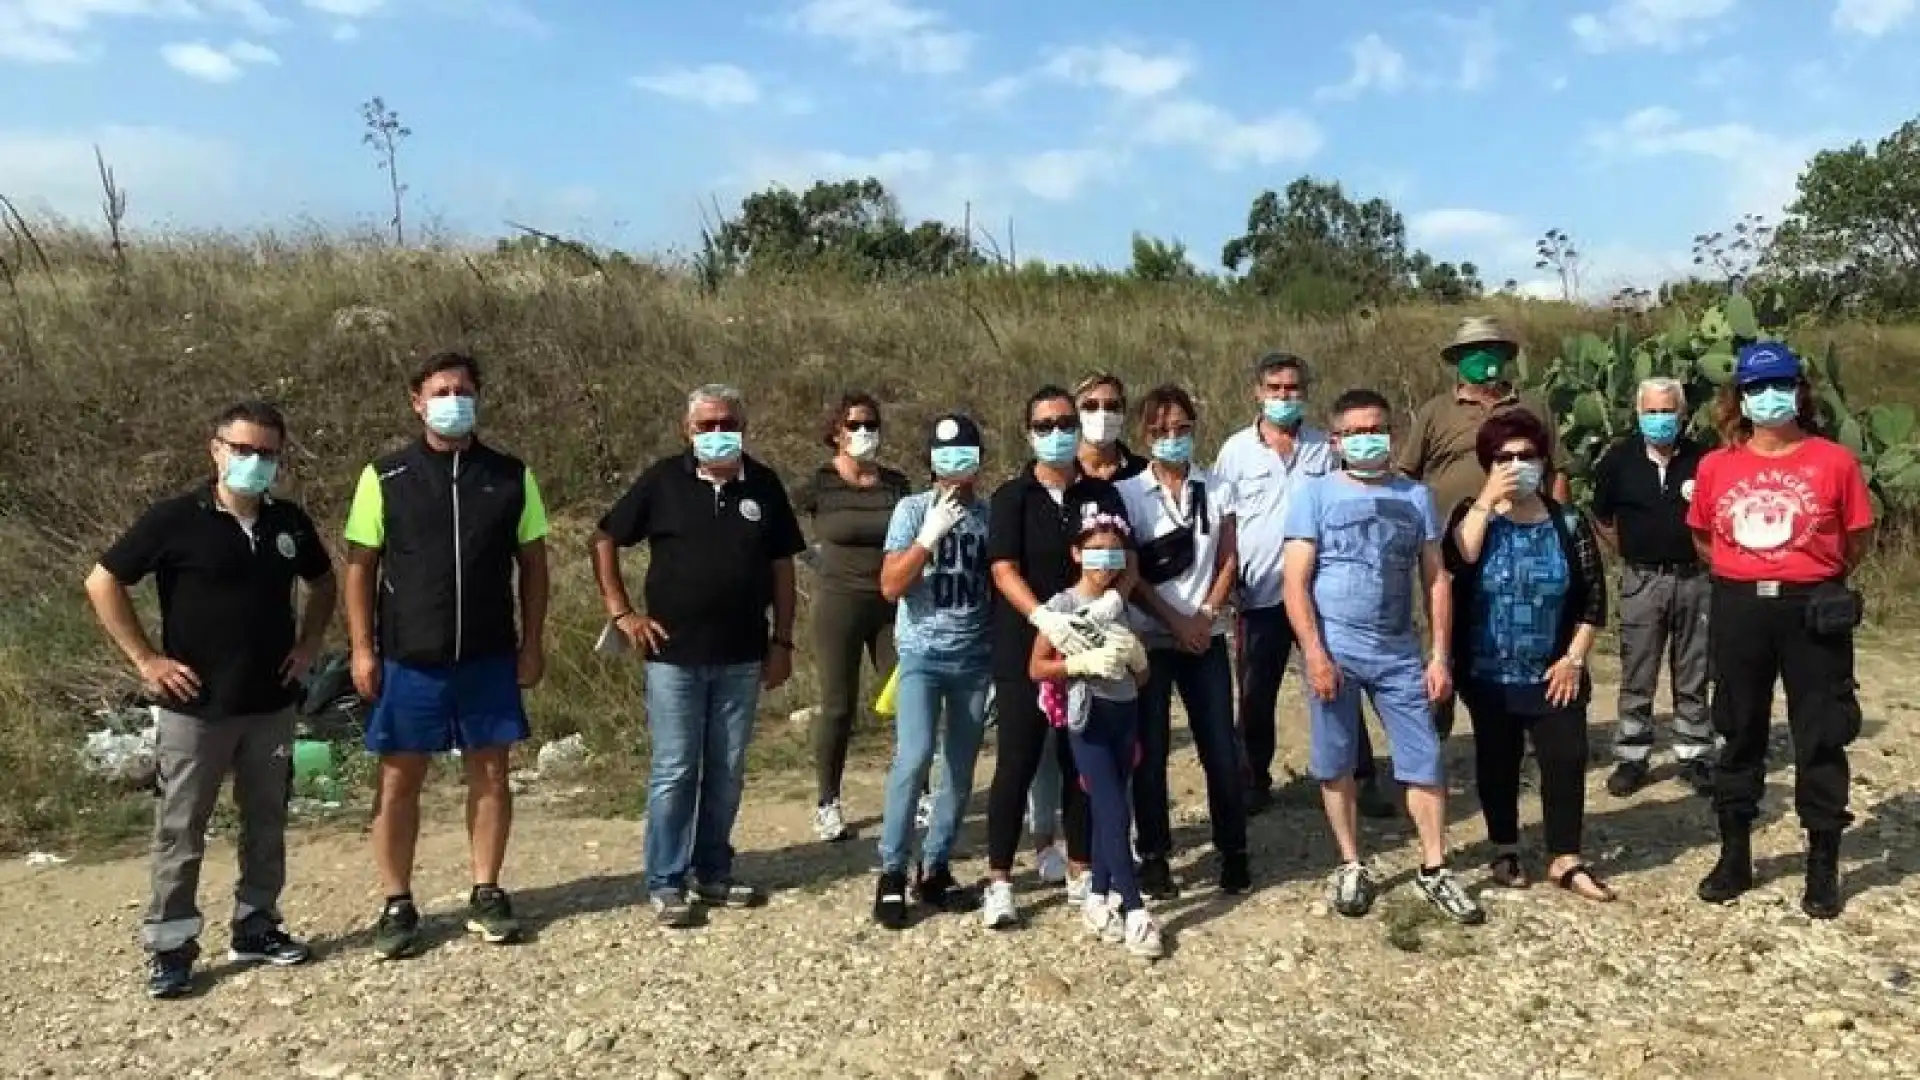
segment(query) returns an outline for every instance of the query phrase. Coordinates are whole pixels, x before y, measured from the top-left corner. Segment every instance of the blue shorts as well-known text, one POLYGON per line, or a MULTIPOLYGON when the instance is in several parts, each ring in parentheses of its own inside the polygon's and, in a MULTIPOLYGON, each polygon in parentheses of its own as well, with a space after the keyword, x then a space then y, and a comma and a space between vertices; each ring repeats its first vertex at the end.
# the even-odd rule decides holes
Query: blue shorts
POLYGON ((1434 727, 1426 691, 1424 662, 1417 649, 1403 654, 1382 654, 1369 651, 1346 655, 1336 649, 1329 650, 1342 675, 1341 689, 1333 702, 1325 701, 1308 689, 1311 746, 1308 765, 1316 780, 1331 781, 1351 776, 1357 766, 1362 694, 1371 700, 1388 739, 1395 779, 1405 785, 1438 786, 1444 783, 1444 767, 1439 736, 1434 727))
POLYGON ((433 754, 454 750, 471 751, 507 746, 527 739, 531 733, 518 682, 516 657, 512 653, 470 658, 444 667, 414 667, 390 661, 383 663, 381 690, 367 722, 365 745, 369 752, 379 755, 402 753, 433 754))

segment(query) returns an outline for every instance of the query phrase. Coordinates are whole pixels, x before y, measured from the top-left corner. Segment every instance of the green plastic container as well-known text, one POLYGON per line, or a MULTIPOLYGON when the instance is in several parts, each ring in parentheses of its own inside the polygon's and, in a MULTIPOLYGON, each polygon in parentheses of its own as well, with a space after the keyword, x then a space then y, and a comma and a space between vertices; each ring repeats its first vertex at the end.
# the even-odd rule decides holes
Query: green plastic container
POLYGON ((334 761, 331 743, 318 740, 297 740, 294 745, 293 753, 294 779, 297 788, 306 788, 321 778, 332 778, 334 771, 334 761))

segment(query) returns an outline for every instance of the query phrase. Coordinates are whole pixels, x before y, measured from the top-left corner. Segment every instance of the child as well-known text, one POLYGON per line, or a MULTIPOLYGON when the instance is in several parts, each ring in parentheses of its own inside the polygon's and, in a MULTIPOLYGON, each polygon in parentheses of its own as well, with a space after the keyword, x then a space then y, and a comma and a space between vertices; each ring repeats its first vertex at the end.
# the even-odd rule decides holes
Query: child
POLYGON ((1126 569, 1127 522, 1116 515, 1100 514, 1084 518, 1070 553, 1082 569, 1078 584, 1045 602, 1050 609, 1079 615, 1091 623, 1102 644, 1089 652, 1064 659, 1042 634, 1036 641, 1028 670, 1039 686, 1042 707, 1058 729, 1063 727, 1091 805, 1092 882, 1081 912, 1087 929, 1109 941, 1122 942, 1131 954, 1154 960, 1164 954, 1160 931, 1145 908, 1131 853, 1131 775, 1138 753, 1137 693, 1147 674, 1146 651, 1122 623, 1123 608, 1112 589, 1126 569))

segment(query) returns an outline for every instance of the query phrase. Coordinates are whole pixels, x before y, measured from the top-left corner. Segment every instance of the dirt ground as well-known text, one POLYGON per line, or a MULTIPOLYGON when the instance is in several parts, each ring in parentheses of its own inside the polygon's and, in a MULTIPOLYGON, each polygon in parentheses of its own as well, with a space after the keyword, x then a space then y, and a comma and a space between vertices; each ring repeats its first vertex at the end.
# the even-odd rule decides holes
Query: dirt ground
MULTIPOLYGON (((421 958, 384 965, 371 958, 367 930, 379 900, 365 839, 351 828, 310 828, 295 839, 286 915, 322 952, 308 969, 233 971, 222 966, 231 838, 216 839, 203 885, 213 966, 198 997, 164 1004, 144 999, 135 931, 147 881, 144 861, 0 866, 0 1073, 24 1076, 318 1077, 815 1076, 1009 1077, 1280 1074, 1337 1077, 1920 1077, 1920 734, 1920 651, 1882 639, 1861 652, 1867 727, 1854 755, 1856 827, 1847 838, 1848 910, 1837 922, 1814 925, 1798 911, 1801 835, 1791 815, 1790 768, 1775 767, 1758 838, 1764 886, 1728 909, 1701 905, 1692 889, 1714 858, 1710 810, 1669 775, 1628 801, 1604 793, 1612 687, 1597 695, 1588 818, 1589 851, 1623 894, 1612 907, 1591 906, 1549 886, 1487 896, 1489 923, 1467 930, 1435 923, 1410 886, 1412 835, 1403 823, 1369 824, 1367 841, 1394 885, 1369 918, 1348 921, 1326 912, 1323 884, 1333 856, 1313 790, 1299 782, 1253 828, 1256 892, 1228 899, 1213 890, 1198 769, 1187 749, 1175 758, 1183 897, 1160 907, 1172 953, 1153 966, 1091 941, 1023 862, 1026 929, 994 935, 968 916, 938 915, 894 935, 869 922, 881 764, 856 766, 846 802, 861 835, 840 846, 814 842, 803 784, 782 775, 753 776, 738 837, 740 876, 776 891, 767 908, 714 914, 703 929, 658 931, 640 907, 638 823, 569 817, 552 799, 524 798, 506 881, 536 934, 519 947, 488 947, 459 935, 466 859, 456 816, 442 814, 423 839, 418 887, 438 945, 421 958)), ((1455 784, 1455 863, 1482 882, 1483 834, 1469 789, 1455 784)), ((1303 767, 1301 706, 1289 680, 1282 751, 1290 768, 1303 767)), ((977 816, 964 837, 963 879, 983 873, 977 816)), ((1466 782, 1471 744, 1456 736, 1449 759, 1466 782)), ((762 739, 795 737, 771 725, 762 739)))

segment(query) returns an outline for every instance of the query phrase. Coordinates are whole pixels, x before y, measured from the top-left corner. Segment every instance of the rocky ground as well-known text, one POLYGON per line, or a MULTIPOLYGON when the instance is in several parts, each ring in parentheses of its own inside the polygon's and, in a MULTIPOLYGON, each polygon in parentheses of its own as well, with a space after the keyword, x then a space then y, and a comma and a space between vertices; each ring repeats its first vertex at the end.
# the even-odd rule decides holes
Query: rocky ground
MULTIPOLYGON (((895 935, 869 922, 879 765, 863 766, 847 799, 862 836, 843 846, 815 843, 801 786, 788 777, 756 777, 740 830, 741 874, 776 891, 765 909, 716 913, 703 929, 657 931, 639 908, 637 824, 570 817, 555 803, 524 799, 507 881, 537 935, 519 947, 488 947, 459 935, 466 861, 455 815, 442 815, 423 840, 418 894, 428 903, 437 946, 421 958, 387 965, 373 961, 365 932, 378 900, 364 839, 351 829, 310 829, 296 840, 286 914, 322 951, 304 970, 211 971, 198 998, 156 1005, 142 996, 135 932, 146 881, 143 861, 0 866, 0 1073, 27 1076, 311 1077, 840 1076, 1018 1077, 1167 1075, 1804 1077, 1920 1076, 1920 738, 1912 728, 1920 687, 1912 650, 1886 642, 1862 653, 1868 727, 1855 759, 1858 826, 1848 837, 1849 909, 1838 922, 1814 925, 1799 913, 1800 836, 1790 814, 1789 770, 1774 773, 1760 836, 1765 887, 1727 910, 1697 903, 1692 886, 1713 860, 1708 807, 1670 778, 1623 802, 1603 793, 1604 761, 1590 772, 1590 850, 1623 894, 1617 905, 1594 907, 1548 886, 1487 896, 1489 924, 1466 930, 1436 924, 1411 889, 1410 831, 1369 825, 1369 841, 1396 885, 1368 919, 1330 916, 1322 899, 1331 853, 1311 790, 1300 784, 1253 829, 1258 890, 1237 900, 1213 891, 1197 768, 1183 751, 1175 785, 1187 891, 1161 908, 1173 952, 1153 966, 1087 940, 1053 891, 1025 878, 1029 928, 992 935, 967 916, 936 916, 895 935)), ((1457 862, 1479 883, 1482 834, 1468 791, 1455 803, 1457 862)), ((211 852, 203 892, 218 928, 231 882, 231 840, 222 837, 211 852)), ((1286 742, 1289 762, 1303 762, 1297 719, 1286 742)), ((1456 738, 1451 755, 1464 778, 1470 745, 1456 738)), ((224 930, 208 933, 209 955, 224 958, 224 930)))

